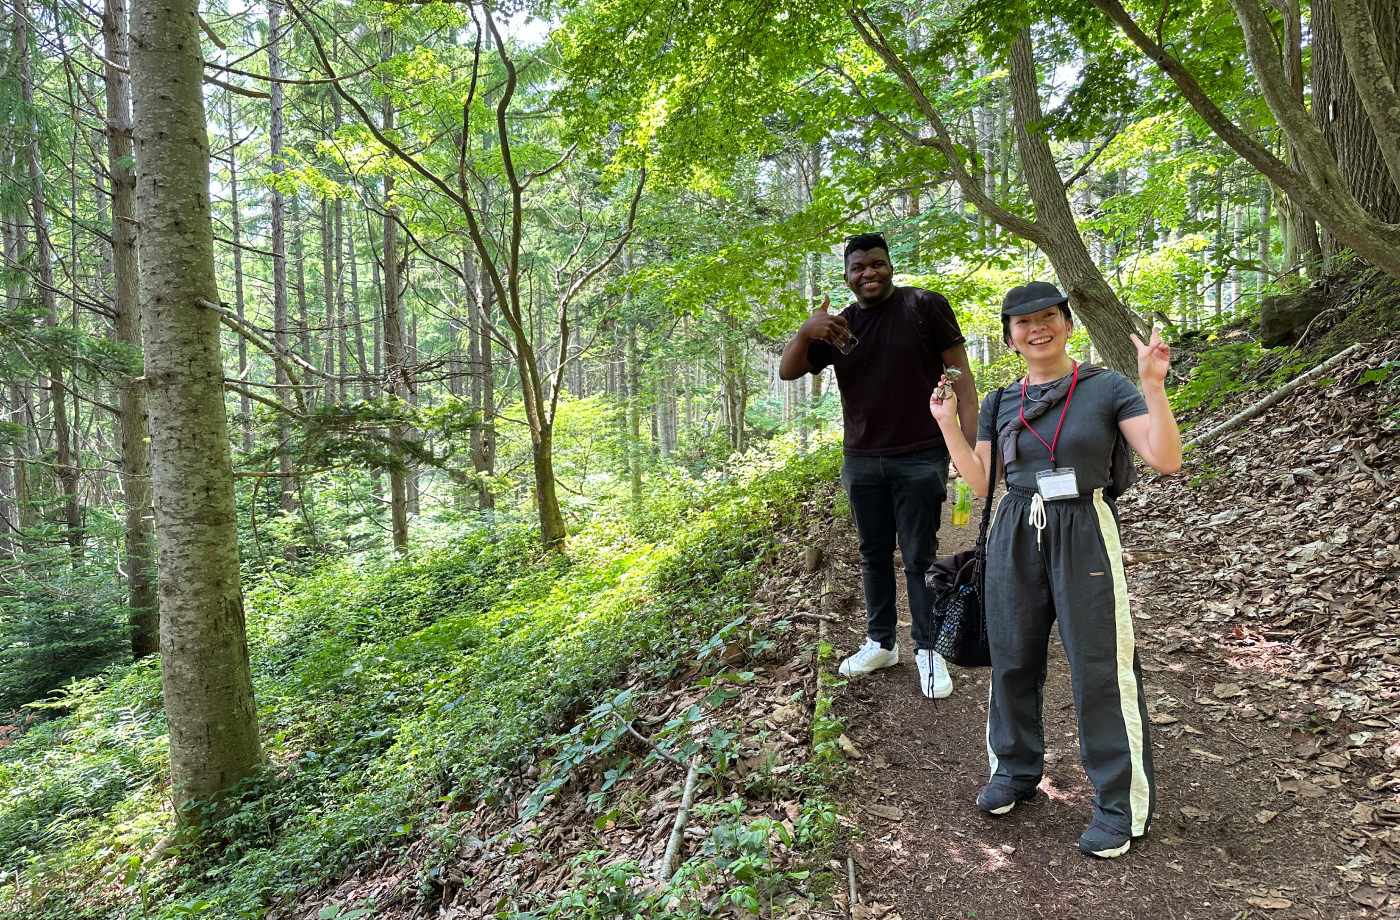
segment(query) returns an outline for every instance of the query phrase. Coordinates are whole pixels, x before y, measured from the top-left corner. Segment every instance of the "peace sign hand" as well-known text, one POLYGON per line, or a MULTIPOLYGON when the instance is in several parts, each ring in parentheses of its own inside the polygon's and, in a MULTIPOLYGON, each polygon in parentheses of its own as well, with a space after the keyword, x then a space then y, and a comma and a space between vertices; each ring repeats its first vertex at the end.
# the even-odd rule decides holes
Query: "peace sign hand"
POLYGON ((1150 383, 1164 385, 1170 361, 1170 347, 1161 338, 1154 326, 1150 332, 1149 340, 1145 345, 1137 334, 1131 334, 1130 338, 1137 350, 1139 377, 1144 384, 1150 383))

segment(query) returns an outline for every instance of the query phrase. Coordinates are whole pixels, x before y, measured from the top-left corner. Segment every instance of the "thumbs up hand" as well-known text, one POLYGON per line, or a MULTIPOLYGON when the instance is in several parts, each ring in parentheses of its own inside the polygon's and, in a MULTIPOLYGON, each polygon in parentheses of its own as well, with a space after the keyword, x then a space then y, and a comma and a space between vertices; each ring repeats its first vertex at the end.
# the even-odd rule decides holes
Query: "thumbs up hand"
POLYGON ((826 296, 803 325, 800 331, 810 339, 824 341, 839 348, 853 337, 846 319, 841 314, 833 315, 829 313, 830 297, 826 296))

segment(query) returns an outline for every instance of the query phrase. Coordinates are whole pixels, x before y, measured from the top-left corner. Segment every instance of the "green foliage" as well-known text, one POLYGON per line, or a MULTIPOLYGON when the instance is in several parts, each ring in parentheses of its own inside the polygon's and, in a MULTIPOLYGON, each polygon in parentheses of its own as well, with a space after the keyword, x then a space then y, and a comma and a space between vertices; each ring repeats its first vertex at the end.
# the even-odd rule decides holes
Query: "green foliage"
MULTIPOLYGON (((844 725, 832 710, 833 701, 832 692, 836 687, 828 685, 823 687, 817 698, 813 716, 812 735, 814 758, 818 763, 840 761, 844 758, 837 740, 844 730, 844 725)), ((834 649, 823 642, 823 648, 819 649, 819 657, 834 658, 834 649)))
POLYGON ((1208 411, 1239 399, 1240 392, 1248 388, 1245 371, 1250 364, 1260 358, 1263 352, 1257 342, 1247 341, 1226 344, 1206 351, 1200 355, 1187 380, 1178 386, 1169 394, 1174 413, 1183 414, 1197 410, 1208 411))
POLYGON ((777 847, 814 850, 831 844, 837 820, 829 805, 818 797, 807 802, 792 829, 768 817, 748 817, 743 800, 736 798, 717 804, 696 806, 699 820, 709 830, 695 854, 681 864, 660 887, 648 879, 646 868, 632 860, 604 863, 606 851, 587 852, 574 861, 575 887, 553 901, 530 911, 497 914, 501 920, 612 920, 623 917, 638 920, 705 920, 733 907, 757 915, 773 906, 797 902, 812 873, 806 869, 781 869, 773 859, 777 847))
POLYGON ((1366 383, 1375 383, 1394 387, 1396 382, 1391 378, 1396 376, 1400 368, 1400 362, 1391 360, 1383 362, 1377 366, 1362 373, 1361 382, 1366 383))
MULTIPOLYGON (((37 700, 71 680, 89 677, 130 655, 128 612, 119 583, 112 580, 113 559, 111 542, 95 543, 84 556, 74 559, 57 527, 35 527, 18 536, 35 549, 17 554, 8 561, 22 577, 10 578, 0 601, 0 711, 37 700)), ((90 531, 102 532, 106 523, 95 513, 90 516, 90 531)))
MULTIPOLYGON (((40 725, 0 752, 0 865, 26 868, 0 876, 0 917, 29 919, 123 917, 134 903, 148 916, 257 916, 272 899, 339 876, 354 862, 416 834, 442 800, 516 798, 520 766, 602 696, 625 709, 627 700, 605 690, 629 673, 669 674, 681 659, 704 654, 706 639, 764 647, 742 615, 775 529, 787 526, 800 494, 835 477, 840 454, 829 442, 806 456, 784 438, 700 479, 668 478, 655 503, 668 519, 645 519, 637 532, 619 519, 604 518, 572 539, 568 556, 539 566, 527 530, 484 526, 449 535, 406 560, 333 564, 294 581, 266 581, 249 592, 247 607, 254 670, 268 767, 232 791, 222 810, 211 809, 158 860, 150 853, 169 830, 170 812, 164 798, 165 737, 155 662, 119 668, 70 688, 62 698, 70 716, 40 725)), ((772 892, 757 826, 750 822, 716 838, 709 857, 731 880, 737 904, 772 892)), ((609 743, 607 710, 596 708, 557 744, 557 775, 594 745, 609 743)), ((702 749, 719 763, 732 756, 732 735, 724 730, 693 743, 678 722, 670 742, 683 755, 702 749)), ((712 677, 711 704, 721 706, 742 673, 712 677)), ((588 884, 609 885, 606 872, 588 884)))

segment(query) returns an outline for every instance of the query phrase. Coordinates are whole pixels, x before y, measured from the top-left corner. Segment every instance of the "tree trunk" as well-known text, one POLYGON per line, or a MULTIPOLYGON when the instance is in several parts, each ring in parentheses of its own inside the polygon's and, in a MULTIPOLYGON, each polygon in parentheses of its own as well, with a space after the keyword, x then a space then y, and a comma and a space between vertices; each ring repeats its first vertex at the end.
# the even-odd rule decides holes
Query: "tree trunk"
MULTIPOLYGON (((1373 217, 1390 224, 1400 223, 1400 190, 1394 182, 1349 68, 1330 0, 1313 0, 1311 7, 1311 54, 1312 114, 1356 201, 1373 217)), ((1362 8, 1369 6, 1384 63, 1391 74, 1400 74, 1400 14, 1393 0, 1359 0, 1362 8)), ((1326 263, 1332 266, 1345 246, 1329 231, 1322 231, 1320 243, 1326 263)))
MULTIPOLYGON (((1283 208, 1288 214, 1292 246, 1285 264, 1289 269, 1300 266, 1305 276, 1315 276, 1322 265, 1322 249, 1315 219, 1304 210, 1303 204, 1286 194, 1281 197, 1283 208)), ((1303 66, 1303 38, 1300 0, 1283 0, 1283 37, 1282 62, 1287 94, 1297 105, 1303 106, 1305 97, 1305 76, 1303 66)), ((1290 166, 1301 173, 1304 169, 1302 157, 1293 138, 1285 132, 1282 138, 1290 166)))
MULTIPOLYGON (((19 436, 14 439, 9 450, 11 465, 7 471, 7 481, 0 484, 4 491, 0 498, 4 513, 8 552, 24 552, 31 513, 28 500, 27 461, 35 454, 30 448, 32 429, 25 416, 27 384, 13 380, 8 383, 8 402, 5 420, 19 427, 19 436)), ((0 243, 6 265, 19 265, 25 257, 26 241, 25 236, 16 222, 0 214, 0 243)), ((10 312, 19 308, 24 286, 16 273, 5 280, 5 306, 10 312)), ((15 167, 15 154, 5 133, 0 132, 0 168, 12 175, 15 167)))
POLYGON ((218 316, 198 304, 218 300, 209 194, 209 145, 202 96, 204 66, 196 0, 134 0, 131 15, 131 88, 133 97, 143 335, 145 341, 152 479, 158 545, 163 695, 169 726, 171 783, 177 804, 216 796, 253 771, 262 759, 247 647, 240 579, 234 484, 224 400, 218 316))
POLYGON ((331 201, 322 198, 320 228, 323 313, 324 317, 324 340, 321 347, 322 369, 327 375, 323 388, 323 400, 328 405, 336 402, 336 382, 330 377, 336 373, 335 350, 337 323, 336 317, 340 279, 339 273, 340 257, 339 253, 340 241, 331 218, 331 201))
MULTIPOLYGON (((368 345, 368 352, 371 363, 370 367, 375 378, 383 378, 383 310, 385 299, 384 286, 381 274, 381 261, 384 250, 382 236, 376 240, 372 225, 367 231, 369 249, 372 255, 370 260, 371 286, 375 295, 371 302, 369 325, 370 337, 368 345)), ((356 330, 364 328, 359 319, 361 302, 356 298, 357 315, 356 330)))
POLYGON ((291 213, 292 218, 296 273, 295 287, 298 306, 297 328, 298 334, 298 355, 309 364, 312 360, 312 350, 310 334, 310 323, 306 271, 306 254, 305 250, 306 226, 302 218, 301 206, 297 198, 293 198, 291 213))
POLYGON ((722 311, 723 335, 721 343, 721 377, 724 423, 728 431, 732 450, 739 453, 747 448, 745 418, 748 395, 747 371, 745 357, 742 352, 738 319, 730 308, 724 307, 722 311))
MULTIPOLYGON (((282 61, 280 53, 280 28, 281 6, 278 0, 270 0, 268 7, 269 41, 267 45, 270 83, 270 118, 269 122, 271 173, 271 245, 273 256, 274 345, 279 355, 285 357, 291 353, 289 329, 289 297, 286 252, 286 203, 280 179, 285 169, 283 157, 284 116, 283 107, 282 61)), ((286 413, 279 415, 277 452, 280 477, 279 509, 285 517, 297 513, 297 497, 293 459, 290 448, 291 428, 286 413)), ((290 390, 291 380, 283 360, 274 364, 278 403, 288 412, 294 403, 290 390)), ((289 541, 283 551, 287 561, 295 561, 298 556, 295 542, 289 541)))
MULTIPOLYGON (((383 182, 383 196, 385 212, 382 235, 383 250, 383 298, 385 371, 388 381, 387 391, 401 404, 394 411, 402 411, 407 395, 404 364, 403 323, 397 238, 396 210, 393 201, 395 179, 391 173, 386 173, 383 182)), ((394 462, 389 471, 392 541, 395 552, 406 552, 408 540, 408 505, 404 462, 394 462)), ((391 97, 385 93, 382 104, 383 126, 386 133, 393 130, 395 113, 391 97)), ((386 28, 381 31, 381 62, 391 58, 392 33, 386 28)), ((407 436, 404 425, 392 425, 389 432, 391 439, 399 443, 407 436)))
POLYGON ((1072 213, 1048 140, 1038 127, 1043 120, 1029 27, 1022 28, 1012 46, 1008 58, 1014 122, 1023 172, 1036 209, 1036 223, 1043 232, 1036 244, 1051 262, 1074 311, 1078 314, 1106 365, 1133 379, 1137 378, 1137 355, 1129 336, 1137 331, 1130 313, 1107 282, 1085 246, 1072 213))
MULTIPOLYGON (((627 325, 622 356, 626 395, 625 403, 626 427, 625 437, 627 469, 633 510, 640 509, 642 490, 642 465, 640 372, 637 350, 636 319, 633 313, 635 305, 630 281, 623 289, 622 321, 627 325)), ((624 278, 630 277, 633 267, 631 250, 624 247, 621 257, 621 266, 624 278)))
MULTIPOLYGON (((125 0, 106 0, 103 21, 107 122, 108 167, 111 178, 113 307, 117 342, 142 350, 135 200, 136 180, 132 165, 131 108, 130 87, 125 69, 128 53, 128 26, 125 0)), ((144 392, 139 384, 127 377, 119 387, 119 429, 121 449, 120 484, 125 505, 124 542, 132 652, 136 660, 159 652, 159 621, 154 574, 154 548, 144 392)))
MULTIPOLYGON (((998 195, 996 181, 999 146, 999 138, 997 132, 997 107, 994 99, 995 83, 987 80, 982 87, 976 117, 978 128, 978 149, 981 159, 979 174, 982 179, 982 192, 989 199, 995 199, 998 195)), ((979 209, 977 213, 978 227, 985 245, 988 228, 987 216, 979 209)), ((985 64, 978 69, 979 78, 986 80, 992 69, 990 64, 985 64)))
POLYGON ((642 472, 641 403, 639 363, 637 351, 637 340, 635 324, 629 322, 627 333, 626 367, 628 390, 627 419, 628 423, 628 469, 633 507, 638 510, 641 506, 643 478, 642 472))
MULTIPOLYGON (((420 512, 420 471, 415 460, 409 464, 406 473, 406 486, 407 508, 409 516, 416 518, 420 512)), ((406 361, 408 365, 417 365, 419 359, 418 340, 418 314, 402 311, 407 325, 406 361)), ((416 386, 408 385, 406 396, 408 404, 416 410, 419 406, 419 392, 416 386)), ((406 437, 415 442, 423 441, 423 433, 411 426, 406 433, 406 437)), ((403 280, 403 290, 407 289, 408 260, 406 251, 404 261, 400 270, 403 280)))
MULTIPOLYGON (((83 546, 82 513, 79 494, 79 476, 68 415, 68 395, 61 359, 53 355, 46 363, 54 439, 56 472, 63 498, 67 542, 74 559, 81 555, 83 546)), ((38 272, 46 325, 51 329, 58 327, 58 314, 51 242, 48 230, 47 193, 39 148, 39 126, 31 114, 24 114, 22 127, 26 134, 25 143, 30 211, 33 225, 36 267, 38 272)), ((13 54, 16 61, 22 101, 29 112, 34 112, 34 90, 28 45, 28 13, 24 0, 14 0, 13 54)))
POLYGON ((494 509, 494 497, 489 488, 488 479, 494 472, 495 446, 495 398, 493 359, 493 340, 490 332, 495 302, 495 288, 480 270, 472 253, 464 253, 468 269, 468 283, 476 285, 476 310, 470 320, 471 334, 473 338, 471 380, 473 408, 480 412, 481 425, 471 433, 469 451, 473 466, 479 477, 477 505, 480 510, 494 509))
POLYGON ((1212 283, 1212 299, 1214 316, 1217 321, 1222 318, 1224 284, 1225 274, 1224 270, 1225 256, 1224 248, 1225 242, 1225 214, 1222 200, 1217 198, 1215 203, 1214 222, 1214 236, 1213 245, 1209 251, 1210 263, 1207 267, 1212 283))
MULTIPOLYGON (((242 234, 237 156, 238 141, 232 93, 225 92, 225 108, 229 141, 228 153, 231 232, 236 316, 241 327, 246 321, 246 307, 244 281, 242 234)), ((251 400, 244 391, 239 397, 241 450, 245 456, 252 454, 254 447, 251 400)), ((247 338, 240 333, 237 338, 239 379, 245 380, 248 373, 247 338)))
POLYGON ((31 387, 25 383, 11 383, 10 388, 11 419, 22 426, 21 436, 17 438, 13 448, 14 464, 14 493, 18 523, 17 546, 24 550, 29 532, 35 525, 35 513, 31 502, 30 465, 40 452, 34 434, 34 415, 31 404, 31 387))
POLYGON ((1258 202, 1259 206, 1259 230, 1257 258, 1260 267, 1257 277, 1257 291, 1261 299, 1270 284, 1274 273, 1272 266, 1271 208, 1272 200, 1270 183, 1262 180, 1259 184, 1258 202))
MULTIPOLYGON (((21 550, 16 472, 20 461, 20 454, 18 448, 11 449, 9 445, 0 441, 0 560, 8 560, 21 550)), ((0 390, 0 421, 12 422, 16 414, 9 402, 7 391, 0 390)))
MULTIPOLYGON (((682 377, 684 390, 683 395, 684 420, 687 433, 692 432, 694 427, 693 372, 690 362, 687 362, 682 377)), ((684 314, 682 318, 682 339, 688 342, 690 335, 690 325, 689 314, 684 314)), ((814 379, 819 379, 819 375, 814 375, 814 379)))

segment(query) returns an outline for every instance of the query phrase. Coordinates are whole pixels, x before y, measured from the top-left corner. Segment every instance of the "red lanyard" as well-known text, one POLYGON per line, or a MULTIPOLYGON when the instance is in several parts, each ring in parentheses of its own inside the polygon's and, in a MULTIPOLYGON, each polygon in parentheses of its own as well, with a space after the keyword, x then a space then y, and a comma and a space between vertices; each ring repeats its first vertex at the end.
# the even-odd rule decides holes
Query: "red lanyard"
POLYGON ((1020 420, 1025 428, 1030 432, 1048 449, 1053 467, 1055 449, 1069 403, 1077 383, 1077 362, 1073 362, 1073 374, 1070 386, 1065 398, 1059 421, 1054 435, 1051 441, 1047 443, 1030 425, 1027 421, 1024 414, 1024 402, 1026 394, 1028 376, 1023 378, 1020 413, 1020 420))

